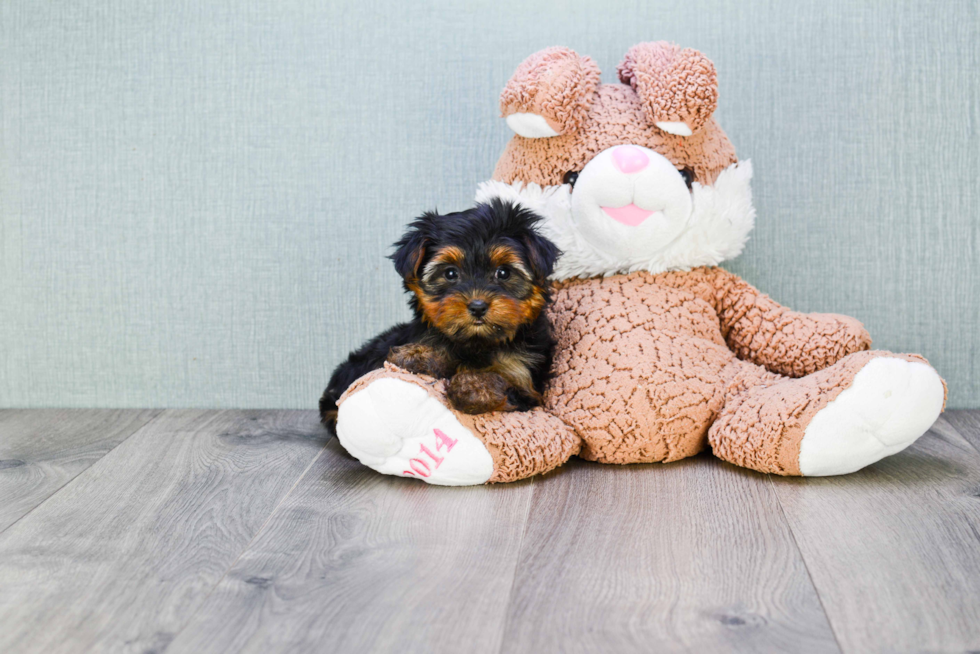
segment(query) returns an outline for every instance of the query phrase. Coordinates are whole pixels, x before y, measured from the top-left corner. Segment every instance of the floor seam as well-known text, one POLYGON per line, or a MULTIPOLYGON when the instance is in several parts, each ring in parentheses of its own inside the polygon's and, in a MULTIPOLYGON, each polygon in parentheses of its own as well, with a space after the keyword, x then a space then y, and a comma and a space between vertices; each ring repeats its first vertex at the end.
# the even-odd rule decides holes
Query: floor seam
MULTIPOLYGON (((954 431, 977 455, 980 455, 980 445, 974 444, 972 440, 963 433, 960 428, 955 425, 951 422, 941 413, 938 419, 942 419, 948 427, 954 431)), ((949 413, 969 412, 973 410, 954 409, 949 411, 949 413)), ((930 432, 934 426, 935 428, 935 423, 930 428, 930 432)), ((943 413, 947 413, 945 410, 943 413)))
POLYGON ((843 654, 845 652, 820 592, 814 580, 805 556, 799 545, 792 527, 788 519, 784 508, 778 494, 775 489, 771 474, 767 474, 767 479, 769 483, 771 493, 777 504, 781 516, 806 572, 809 581, 813 589, 832 635, 839 651, 843 654))
POLYGON ((521 536, 513 571, 510 589, 507 595, 506 611, 501 629, 501 635, 500 644, 497 650, 498 654, 503 654, 504 650, 504 641, 509 620, 509 609, 514 598, 514 589, 517 581, 519 568, 522 558, 523 549, 529 524, 529 518, 532 505, 533 497, 537 487, 537 477, 532 477, 530 481, 531 489, 528 496, 524 513, 524 520, 521 532, 521 536))
POLYGON ((46 497, 28 511, 0 530, 1 535, 25 518, 29 516, 39 508, 45 504, 103 460, 124 443, 156 420, 167 411, 164 409, 156 409, 157 413, 136 428, 130 433, 109 449, 90 465, 65 481, 62 485, 55 489, 46 497))

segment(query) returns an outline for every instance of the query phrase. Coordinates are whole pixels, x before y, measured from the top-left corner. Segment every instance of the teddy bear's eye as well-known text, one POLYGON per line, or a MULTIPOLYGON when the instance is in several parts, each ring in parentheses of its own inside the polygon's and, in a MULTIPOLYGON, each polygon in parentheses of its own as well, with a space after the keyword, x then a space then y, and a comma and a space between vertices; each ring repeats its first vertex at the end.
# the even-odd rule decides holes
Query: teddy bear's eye
POLYGON ((579 176, 579 172, 573 171, 569 171, 564 174, 562 180, 563 184, 570 184, 573 188, 579 176))
POLYGON ((686 168, 681 169, 678 171, 683 178, 689 190, 691 189, 695 178, 694 170, 684 167, 686 168))

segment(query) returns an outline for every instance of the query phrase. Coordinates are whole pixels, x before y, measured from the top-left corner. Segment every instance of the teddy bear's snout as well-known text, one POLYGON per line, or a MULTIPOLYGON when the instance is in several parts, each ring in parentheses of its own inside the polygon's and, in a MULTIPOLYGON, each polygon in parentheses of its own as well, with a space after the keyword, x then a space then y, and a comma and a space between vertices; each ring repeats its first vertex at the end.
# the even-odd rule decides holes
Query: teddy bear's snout
POLYGON ((607 148, 594 157, 583 167, 570 194, 572 219, 580 235, 594 247, 613 257, 647 257, 661 250, 676 239, 687 227, 693 207, 693 197, 683 177, 669 160, 654 150, 630 143, 623 143, 607 148))
POLYGON ((576 211, 596 214, 596 218, 611 218, 618 223, 628 227, 637 227, 659 216, 661 222, 677 223, 686 220, 692 208, 691 195, 684 179, 671 162, 655 151, 633 144, 620 144, 607 149, 592 159, 579 174, 572 196, 576 211))

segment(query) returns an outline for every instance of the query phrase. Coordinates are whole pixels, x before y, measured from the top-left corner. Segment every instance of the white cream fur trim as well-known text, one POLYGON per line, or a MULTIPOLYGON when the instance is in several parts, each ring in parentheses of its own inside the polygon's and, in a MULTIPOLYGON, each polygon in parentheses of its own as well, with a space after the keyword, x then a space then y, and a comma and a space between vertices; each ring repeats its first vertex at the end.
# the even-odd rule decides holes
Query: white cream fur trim
POLYGON ((751 162, 747 160, 731 165, 720 174, 713 186, 693 185, 693 209, 686 228, 678 237, 657 250, 640 255, 623 253, 619 255, 602 252, 591 246, 576 229, 571 207, 571 187, 567 185, 543 187, 518 181, 511 184, 491 180, 480 183, 476 195, 477 203, 497 198, 521 204, 545 217, 540 231, 558 246, 562 253, 552 278, 558 280, 579 277, 605 276, 643 270, 653 273, 716 265, 740 254, 754 225, 755 211, 752 201, 750 180, 752 176, 751 162))

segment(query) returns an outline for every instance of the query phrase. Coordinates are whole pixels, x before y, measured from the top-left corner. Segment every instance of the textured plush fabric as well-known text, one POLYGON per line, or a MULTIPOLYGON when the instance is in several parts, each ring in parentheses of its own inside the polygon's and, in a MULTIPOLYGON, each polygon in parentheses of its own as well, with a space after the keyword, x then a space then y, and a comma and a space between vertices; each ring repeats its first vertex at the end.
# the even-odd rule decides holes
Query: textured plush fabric
POLYGON ((632 143, 645 146, 662 154, 678 166, 692 168, 697 180, 707 184, 712 183, 722 170, 736 161, 734 148, 713 118, 709 118, 700 130, 688 138, 665 133, 651 123, 634 89, 621 84, 604 84, 599 87, 592 103, 589 123, 574 132, 550 138, 527 139, 516 136, 509 142, 494 171, 493 179, 509 183, 518 180, 544 186, 561 184, 566 171, 580 171, 595 153, 620 144, 632 143))
POLYGON ((726 343, 736 356, 744 360, 753 361, 775 372, 793 377, 801 377, 825 368, 848 354, 871 348, 871 337, 860 322, 851 317, 835 314, 806 314, 786 309, 735 275, 716 269, 717 273, 701 275, 701 271, 693 271, 688 275, 677 274, 663 276, 666 284, 692 285, 700 296, 712 298, 726 343))
POLYGON ((459 421, 484 442, 494 460, 494 472, 489 481, 493 483, 513 481, 548 472, 563 464, 571 456, 579 453, 582 443, 573 430, 559 419, 545 411, 535 411, 500 414, 486 414, 474 416, 458 414, 459 421))
POLYGON ((807 427, 815 415, 848 388, 861 368, 874 358, 885 357, 914 362, 928 363, 922 356, 878 351, 852 353, 833 365, 800 379, 787 379, 741 361, 734 362, 734 372, 728 384, 724 409, 709 431, 709 441, 714 455, 736 465, 781 475, 799 475, 800 445, 807 427))
POLYGON ((637 44, 631 48, 617 69, 620 80, 636 90, 651 123, 663 121, 683 122, 694 132, 698 131, 716 109, 718 100, 717 73, 713 63, 701 53, 689 48, 683 48, 667 42, 637 44))
POLYGON ((505 116, 515 112, 535 113, 544 117, 557 133, 568 133, 579 129, 585 122, 592 103, 594 92, 600 81, 600 69, 589 57, 580 57, 571 49, 553 46, 524 61, 500 95, 501 113, 505 116))
MULTIPOLYGON (((868 349, 871 340, 858 322, 842 316, 810 316, 785 310, 741 280, 718 267, 651 275, 644 273, 563 283, 550 312, 559 338, 554 369, 555 379, 547 395, 547 408, 574 428, 584 441, 581 457, 608 463, 671 461, 695 454, 706 447, 708 430, 723 411, 741 404, 754 389, 782 382, 786 397, 807 396, 810 409, 827 403, 801 389, 819 388, 831 398, 848 385, 860 366, 850 365, 819 377, 793 382, 758 365, 767 362, 770 368, 788 367, 799 356, 806 362, 797 369, 825 370, 852 353, 868 349), (743 349, 746 361, 737 360, 728 343, 734 333, 745 338, 755 324, 757 338, 749 338, 753 347, 743 349), (772 334, 761 330, 762 316, 777 318, 772 334), (751 307, 749 311, 735 310, 731 307, 751 307)), ((750 426, 733 421, 719 432, 718 442, 725 444, 718 456, 754 469, 796 475, 799 470, 786 462, 799 452, 799 440, 773 426, 758 430, 767 440, 731 436, 732 431, 750 426), (785 451, 784 460, 770 456, 769 451, 785 451)), ((794 406, 786 406, 787 414, 796 410, 794 406)))

